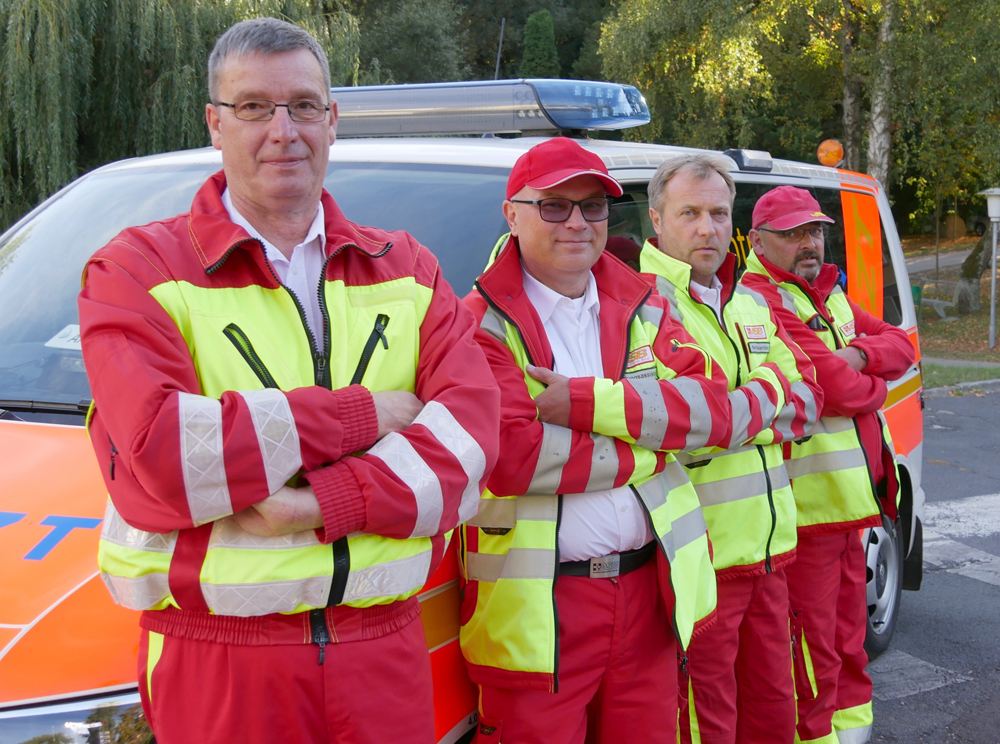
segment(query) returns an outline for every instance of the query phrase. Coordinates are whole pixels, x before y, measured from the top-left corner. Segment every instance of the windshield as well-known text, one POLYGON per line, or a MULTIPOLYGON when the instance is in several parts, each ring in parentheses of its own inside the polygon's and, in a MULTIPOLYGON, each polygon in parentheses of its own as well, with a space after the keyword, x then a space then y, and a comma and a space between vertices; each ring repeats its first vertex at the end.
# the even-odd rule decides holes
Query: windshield
MULTIPOLYGON (((66 422, 65 416, 52 413, 57 407, 84 408, 91 395, 81 357, 76 299, 86 260, 124 228, 170 217, 188 210, 195 192, 219 166, 208 164, 189 166, 154 166, 90 174, 72 185, 0 241, 0 409, 11 408, 23 419, 66 422), (35 412, 27 410, 29 400, 38 404, 35 412)), ((438 256, 444 275, 460 297, 468 292, 485 263, 488 253, 507 226, 500 211, 508 170, 427 165, 330 163, 326 185, 350 220, 390 230, 406 229, 438 256)))

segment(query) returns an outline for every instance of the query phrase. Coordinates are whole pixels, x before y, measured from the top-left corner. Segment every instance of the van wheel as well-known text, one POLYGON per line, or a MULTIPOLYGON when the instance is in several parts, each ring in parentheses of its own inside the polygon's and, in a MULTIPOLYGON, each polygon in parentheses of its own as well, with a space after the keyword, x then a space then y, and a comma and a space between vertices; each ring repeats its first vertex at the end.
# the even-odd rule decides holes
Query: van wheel
POLYGON ((865 530, 863 538, 866 554, 867 576, 866 594, 868 618, 865 648, 871 660, 887 650, 895 630, 901 602, 903 557, 902 534, 898 523, 894 524, 889 518, 883 515, 883 525, 865 530))

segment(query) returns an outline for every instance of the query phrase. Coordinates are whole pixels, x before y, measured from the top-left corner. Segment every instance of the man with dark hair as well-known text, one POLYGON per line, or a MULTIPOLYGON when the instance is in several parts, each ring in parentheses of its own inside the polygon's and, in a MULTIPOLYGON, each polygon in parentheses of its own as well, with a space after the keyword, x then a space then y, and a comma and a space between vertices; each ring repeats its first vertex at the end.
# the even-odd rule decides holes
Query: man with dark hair
POLYGON ((658 291, 669 303, 671 313, 723 369, 728 379, 736 433, 727 450, 707 449, 680 455, 701 501, 713 547, 713 561, 718 581, 718 621, 692 642, 681 671, 680 741, 686 744, 788 744, 794 736, 795 706, 788 627, 788 597, 785 572, 795 559, 796 533, 795 501, 783 463, 782 442, 803 436, 814 426, 823 399, 808 358, 787 335, 761 295, 738 283, 736 256, 729 251, 732 232, 732 206, 736 191, 727 159, 706 152, 672 158, 660 165, 648 188, 650 217, 657 236, 647 241, 640 255, 640 270, 653 277, 658 291), (755 413, 748 404, 755 401, 760 405, 755 413))
POLYGON ((892 443, 880 409, 887 397, 886 381, 900 378, 914 362, 914 349, 904 331, 861 310, 840 287, 838 266, 823 262, 827 228, 833 222, 808 190, 782 185, 764 194, 755 205, 749 237, 753 248, 742 282, 763 295, 789 334, 813 361, 824 396, 821 418, 809 436, 792 443, 786 452, 786 464, 796 502, 799 544, 796 562, 787 570, 798 711, 796 741, 829 744, 862 744, 869 739, 872 722, 872 685, 865 669, 868 660, 864 647, 867 625, 866 562, 858 531, 882 524, 882 514, 895 522, 898 482, 892 443))
POLYGON ((497 456, 498 390, 474 337, 475 319, 448 287, 432 254, 409 235, 353 225, 322 186, 338 120, 325 55, 314 39, 297 26, 266 17, 237 24, 220 37, 210 61, 211 101, 205 112, 214 147, 222 151, 223 169, 201 187, 188 214, 122 232, 90 260, 79 300, 83 351, 96 402, 88 425, 110 494, 98 556, 103 578, 117 603, 142 612, 138 684, 145 712, 159 744, 299 742, 434 742, 430 663, 416 595, 438 565, 454 527, 476 513, 480 492, 497 456))

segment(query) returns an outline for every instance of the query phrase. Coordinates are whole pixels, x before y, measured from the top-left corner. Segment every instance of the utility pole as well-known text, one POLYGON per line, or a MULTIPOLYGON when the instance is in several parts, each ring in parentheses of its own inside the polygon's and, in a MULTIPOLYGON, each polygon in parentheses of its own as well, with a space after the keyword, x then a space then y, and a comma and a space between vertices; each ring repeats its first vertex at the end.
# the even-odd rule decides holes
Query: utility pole
POLYGON ((502 49, 505 26, 505 16, 502 20, 497 54, 494 80, 498 80, 502 49))

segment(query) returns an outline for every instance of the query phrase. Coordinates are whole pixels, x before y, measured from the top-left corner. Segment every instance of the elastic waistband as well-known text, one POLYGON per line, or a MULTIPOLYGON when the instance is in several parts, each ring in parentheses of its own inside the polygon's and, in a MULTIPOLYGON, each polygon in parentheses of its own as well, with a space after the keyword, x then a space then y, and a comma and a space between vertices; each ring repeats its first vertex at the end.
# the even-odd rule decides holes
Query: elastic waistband
POLYGON ((609 578, 627 574, 645 565, 655 553, 656 545, 655 540, 640 548, 618 554, 592 558, 588 560, 565 562, 559 564, 559 575, 582 576, 594 578, 609 578))
MULTIPOLYGON (((241 617, 187 611, 169 607, 163 610, 143 611, 139 625, 146 630, 174 637, 234 645, 280 645, 313 643, 308 612, 241 617)), ((420 606, 416 596, 405 600, 363 608, 356 608, 342 605, 326 608, 324 612, 331 644, 379 638, 399 630, 420 616, 420 606)))

